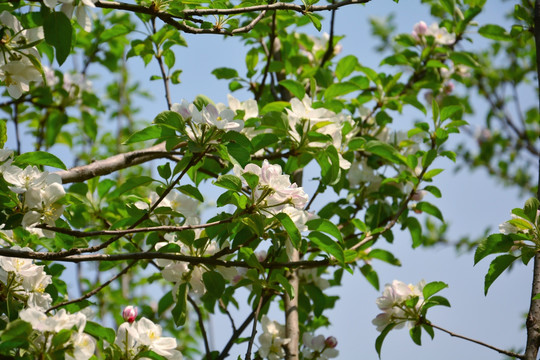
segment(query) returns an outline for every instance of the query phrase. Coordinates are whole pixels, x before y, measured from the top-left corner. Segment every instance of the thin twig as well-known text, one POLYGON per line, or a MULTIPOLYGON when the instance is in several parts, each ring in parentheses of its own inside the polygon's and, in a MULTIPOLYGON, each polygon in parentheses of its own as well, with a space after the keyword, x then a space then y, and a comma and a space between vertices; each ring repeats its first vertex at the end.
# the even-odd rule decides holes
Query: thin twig
POLYGON ((160 231, 165 232, 173 232, 197 229, 201 229, 232 222, 233 218, 226 219, 204 224, 177 226, 161 226, 137 228, 132 229, 112 230, 86 231, 88 232, 56 227, 49 226, 45 224, 38 225, 35 227, 80 238, 101 236, 106 235, 124 235, 136 233, 160 231))
MULTIPOLYGON (((249 325, 255 316, 255 310, 253 310, 244 321, 239 328, 234 331, 229 340, 225 346, 216 360, 224 360, 229 354, 229 352, 232 347, 248 325, 249 325)), ((272 295, 264 295, 263 298, 263 302, 262 307, 274 296, 272 295)))
POLYGON ((253 323, 252 330, 248 344, 248 346, 246 352, 245 360, 251 360, 251 352, 256 333, 256 328, 258 321, 259 314, 262 306, 263 298, 262 293, 253 317, 253 323))
MULTIPOLYGON (((169 82, 169 77, 165 70, 165 66, 163 60, 161 50, 158 43, 154 43, 156 50, 155 58, 157 59, 161 74, 164 85, 166 101, 167 102, 168 110, 171 110, 172 105, 170 93, 169 82)), ((155 17, 152 17, 151 21, 152 29, 153 34, 155 35, 157 31, 155 21, 155 17)))
POLYGON ((134 261, 127 266, 117 274, 107 281, 98 287, 94 289, 82 296, 76 299, 71 300, 60 303, 49 308, 46 312, 49 312, 63 306, 82 301, 89 298, 97 293, 114 281, 126 273, 133 266, 138 262, 134 261))
POLYGON ((262 95, 265 85, 266 81, 269 71, 270 63, 271 65, 274 43, 275 36, 276 20, 276 11, 274 11, 272 15, 271 30, 269 40, 270 48, 267 54, 267 60, 263 74, 263 77, 256 92, 255 96, 255 100, 258 101, 262 95))
POLYGON ((496 351, 502 354, 512 357, 522 359, 524 359, 524 355, 518 354, 510 351, 504 350, 474 339, 455 333, 440 327, 431 323, 429 323, 429 327, 430 326, 441 331, 446 333, 453 337, 461 338, 461 339, 469 341, 488 348, 496 351))
POLYGON ((187 295, 187 299, 194 309, 198 317, 199 328, 200 328, 203 339, 203 340, 205 347, 206 355, 206 359, 210 359, 210 355, 211 351, 209 345, 207 334, 205 328, 202 314, 197 304, 192 298, 191 296, 187 295))
MULTIPOLYGON (((319 67, 321 68, 324 67, 325 63, 331 58, 334 53, 334 42, 333 44, 334 36, 334 29, 335 17, 336 9, 333 9, 331 15, 330 33, 329 37, 327 50, 325 52, 322 59, 319 67)), ((332 3, 334 3, 334 0, 332 0, 332 3)))

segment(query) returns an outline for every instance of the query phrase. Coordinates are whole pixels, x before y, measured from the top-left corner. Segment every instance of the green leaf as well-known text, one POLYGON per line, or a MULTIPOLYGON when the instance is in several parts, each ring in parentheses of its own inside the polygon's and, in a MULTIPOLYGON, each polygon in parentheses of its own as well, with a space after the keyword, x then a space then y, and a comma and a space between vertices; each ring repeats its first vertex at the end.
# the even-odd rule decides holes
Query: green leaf
POLYGON ((240 179, 236 176, 227 174, 228 175, 220 175, 216 181, 213 182, 217 186, 223 187, 223 188, 235 191, 240 191, 242 187, 242 183, 240 179))
POLYGON ((247 172, 243 174, 242 175, 242 176, 246 181, 247 182, 249 187, 254 190, 256 189, 259 183, 259 176, 256 176, 258 175, 251 173, 247 172))
POLYGON ((194 186, 189 184, 186 184, 176 188, 178 189, 178 190, 186 195, 187 195, 201 202, 204 202, 204 198, 197 187, 194 186))
POLYGON ((409 330, 410 336, 414 343, 418 345, 421 345, 421 326, 415 326, 409 330))
POLYGON ((160 316, 168 309, 173 305, 174 301, 172 293, 172 291, 169 291, 159 300, 158 305, 158 315, 160 315, 160 316))
POLYGON ((540 204, 539 200, 535 198, 529 198, 526 202, 523 209, 524 212, 526 217, 531 223, 535 224, 536 220, 537 214, 540 204))
POLYGON ((474 256, 474 263, 475 265, 481 260, 487 256, 492 254, 508 252, 513 245, 514 245, 514 241, 510 235, 498 234, 492 234, 482 241, 481 241, 476 250, 474 256))
POLYGON ((443 169, 433 169, 428 171, 423 175, 423 179, 425 180, 429 180, 431 179, 445 170, 443 169))
POLYGON ((479 64, 473 57, 470 53, 466 52, 452 52, 449 57, 453 61, 455 65, 464 65, 469 67, 476 68, 480 65, 479 64))
POLYGON ((423 289, 423 293, 424 299, 427 299, 431 297, 431 296, 448 287, 446 283, 439 281, 435 282, 431 282, 425 285, 423 289))
POLYGON ((388 144, 381 142, 377 140, 371 140, 365 145, 364 150, 372 153, 392 162, 395 163, 406 165, 406 158, 402 155, 392 146, 388 144))
POLYGON ((293 286, 291 285, 289 281, 286 277, 279 273, 275 273, 274 277, 275 277, 279 284, 281 284, 291 299, 294 298, 295 294, 293 286))
POLYGON ((463 111, 463 110, 462 106, 458 105, 452 105, 450 106, 442 107, 440 115, 440 120, 443 121, 463 111))
POLYGON ((156 139, 161 137, 162 131, 162 127, 159 125, 152 125, 134 133, 125 141, 122 143, 125 145, 131 144, 144 141, 156 139))
POLYGON ((184 129, 185 125, 182 117, 179 113, 172 111, 163 111, 156 116, 153 121, 156 124, 162 124, 167 126, 176 130, 180 130, 184 129))
POLYGON ((225 280, 222 275, 218 272, 214 271, 207 271, 203 273, 203 281, 208 292, 214 298, 218 299, 222 296, 225 289, 225 280))
POLYGON ((107 195, 108 198, 113 199, 129 191, 141 186, 145 186, 153 182, 153 180, 151 177, 143 176, 139 176, 135 177, 131 177, 124 183, 115 190, 107 195))
POLYGON ((7 124, 6 126, 7 121, 3 120, 0 120, 0 148, 3 148, 7 140, 7 124))
POLYGON ((310 20, 318 31, 321 31, 322 25, 320 20, 317 15, 310 13, 306 12, 305 14, 310 20))
POLYGON ((354 56, 353 55, 349 55, 344 57, 338 62, 335 72, 337 78, 341 81, 344 78, 348 76, 353 72, 355 68, 358 63, 358 59, 354 56))
POLYGON ((173 319, 177 327, 181 326, 185 323, 187 310, 187 293, 188 291, 186 282, 180 284, 177 293, 177 302, 175 306, 172 310, 173 319))
POLYGON ((443 216, 439 209, 437 207, 430 203, 426 202, 420 202, 416 204, 416 209, 420 210, 435 217, 444 222, 443 216))
POLYGON ((104 327, 97 323, 91 321, 87 321, 85 327, 84 332, 98 339, 102 339, 106 340, 110 344, 114 343, 116 335, 114 330, 109 328, 104 327))
POLYGON ((412 247, 415 248, 421 245, 422 245, 422 228, 419 222, 416 218, 412 217, 408 217, 406 221, 406 225, 408 228, 411 234, 412 240, 412 247))
POLYGON ((297 81, 293 80, 286 79, 279 82, 280 85, 284 87, 288 90, 297 98, 301 100, 305 95, 305 90, 303 85, 297 81))
POLYGON ((348 94, 355 91, 361 90, 358 86, 358 85, 354 83, 349 81, 350 82, 335 83, 329 86, 326 90, 324 94, 324 96, 327 100, 331 100, 340 96, 348 94))
POLYGON ((441 198, 442 195, 440 190, 437 187, 430 185, 424 187, 424 190, 429 192, 433 195, 438 198, 441 198))
POLYGON ((486 38, 499 41, 506 41, 511 40, 510 36, 503 27, 493 24, 489 24, 482 26, 478 31, 479 34, 486 38))
POLYGON ((375 342, 375 348, 380 359, 381 355, 381 351, 383 343, 385 338, 388 334, 397 324, 395 323, 389 323, 381 332, 381 333, 377 338, 375 342))
POLYGON ((343 240, 342 236, 340 231, 336 225, 330 221, 326 219, 318 218, 319 219, 314 219, 307 222, 306 224, 309 230, 315 230, 323 232, 331 235, 337 239, 342 242, 343 240))
POLYGON ((14 340, 23 339, 27 339, 32 332, 32 326, 28 323, 22 320, 18 319, 17 320, 9 322, 6 328, 2 331, 1 338, 2 342, 6 342, 14 340))
POLYGON ((360 268, 361 273, 362 273, 368 282, 377 290, 379 290, 379 280, 377 272, 373 269, 371 265, 367 264, 366 264, 360 268))
POLYGON ((333 256, 343 265, 345 260, 343 249, 341 247, 338 242, 335 241, 326 235, 320 232, 316 231, 312 231, 307 237, 318 247, 323 251, 333 256))
POLYGON ((43 24, 44 35, 46 42, 54 47, 56 51, 56 58, 59 65, 62 65, 68 56, 71 50, 72 32, 72 27, 71 22, 67 16, 62 12, 50 12, 45 18, 43 24))
POLYGON ((276 214, 275 216, 281 224, 285 230, 287 232, 292 243, 295 248, 298 248, 299 245, 301 240, 301 235, 298 229, 294 223, 286 213, 281 212, 281 213, 276 214))
POLYGON ((383 261, 396 266, 401 266, 401 264, 400 260, 396 258, 393 254, 386 250, 380 249, 372 249, 368 254, 369 258, 376 259, 383 261))
POLYGON ((432 117, 435 124, 439 118, 439 107, 436 99, 434 98, 432 101, 432 117))
POLYGON ((453 17, 454 13, 454 6, 455 8, 454 0, 441 0, 441 4, 447 13, 453 17))
POLYGON ((28 152, 20 155, 15 159, 14 163, 17 165, 41 165, 53 167, 62 169, 66 171, 66 166, 59 158, 52 154, 47 152, 41 151, 36 151, 34 152, 28 152))
POLYGON ((213 70, 211 73, 216 76, 217 79, 230 79, 235 78, 239 76, 237 71, 234 69, 225 67, 221 67, 213 70))
POLYGON ((493 283, 517 258, 516 256, 507 254, 499 256, 492 261, 489 268, 488 272, 485 277, 485 281, 484 290, 486 296, 490 287, 493 283))
POLYGON ((52 347, 55 348, 59 347, 68 342, 71 336, 72 331, 67 329, 63 329, 54 335, 52 339, 52 347))

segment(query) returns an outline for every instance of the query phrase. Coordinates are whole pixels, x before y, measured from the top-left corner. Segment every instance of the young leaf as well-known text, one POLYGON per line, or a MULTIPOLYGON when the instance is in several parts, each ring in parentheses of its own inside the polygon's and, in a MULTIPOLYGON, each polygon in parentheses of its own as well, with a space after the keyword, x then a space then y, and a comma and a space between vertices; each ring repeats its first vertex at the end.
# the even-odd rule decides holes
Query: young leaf
POLYGON ((420 202, 416 204, 416 209, 421 210, 421 211, 436 217, 437 218, 444 222, 443 216, 439 209, 430 203, 426 202, 420 202))
POLYGON ((377 290, 379 290, 379 280, 377 272, 375 271, 371 265, 367 264, 366 264, 360 268, 361 273, 362 273, 368 282, 377 290))
POLYGON ((125 145, 145 141, 160 138, 162 133, 162 128, 158 125, 151 125, 141 130, 136 132, 130 136, 127 140, 122 143, 125 145))
POLYGON ((179 287, 177 293, 177 302, 175 306, 172 310, 173 319, 176 326, 182 326, 185 322, 186 318, 187 306, 187 283, 183 282, 179 287))
POLYGON ((65 170, 67 169, 65 165, 59 158, 52 154, 47 152, 41 151, 37 151, 31 152, 24 153, 20 155, 15 159, 14 163, 18 165, 43 165, 58 168, 65 170))
POLYGON ((481 260, 490 254, 507 252, 514 245, 514 241, 510 235, 498 234, 492 234, 482 241, 478 246, 475 252, 474 259, 474 263, 475 265, 481 260))
POLYGON ((421 345, 421 326, 414 326, 414 327, 410 329, 409 334, 410 332, 410 336, 414 343, 418 345, 421 345))
POLYGON ((485 283, 484 290, 486 296, 489 289, 492 284, 517 258, 517 257, 513 255, 508 254, 506 255, 502 255, 494 259, 490 265, 488 272, 485 277, 485 283))
POLYGON ((333 256, 342 264, 344 264, 344 254, 343 250, 340 245, 329 237, 322 233, 317 231, 312 231, 308 237, 311 241, 323 251, 333 256))
POLYGON ((214 184, 223 188, 235 191, 240 191, 242 187, 242 183, 240 179, 234 175, 230 175, 226 174, 228 175, 220 175, 216 181, 215 180, 214 184))
POLYGON ((539 210, 540 203, 538 199, 534 198, 529 198, 526 202, 524 207, 523 210, 526 216, 530 222, 534 224, 536 221, 537 213, 539 210))
POLYGON ((331 235, 337 239, 342 243, 343 239, 341 233, 337 226, 330 221, 326 219, 318 218, 319 219, 314 219, 307 222, 306 224, 309 230, 317 230, 331 235))
POLYGON ((99 324, 91 321, 87 321, 85 327, 84 332, 96 338, 105 340, 110 344, 114 343, 115 337, 116 335, 114 329, 106 328, 99 324))
POLYGON ((431 282, 425 285, 423 289, 423 295, 426 300, 430 297, 443 289, 449 287, 446 283, 438 281, 439 282, 431 282))
POLYGON ((288 90, 296 97, 301 100, 302 100, 305 95, 305 90, 303 85, 297 81, 288 79, 279 82, 280 85, 284 87, 288 90))
POLYGON ((59 65, 62 65, 68 56, 71 50, 72 32, 72 28, 71 21, 62 11, 48 13, 43 22, 44 37, 47 43, 53 46, 56 50, 56 58, 59 65))
POLYGON ((299 246, 301 238, 301 235, 298 229, 295 224, 286 213, 281 212, 281 213, 276 214, 275 216, 284 228, 286 232, 287 232, 292 243, 295 248, 299 246))
POLYGON ((375 347, 378 355, 380 359, 381 357, 381 351, 383 343, 385 338, 388 334, 397 324, 395 323, 390 323, 382 330, 380 334, 377 338, 375 342, 375 347))

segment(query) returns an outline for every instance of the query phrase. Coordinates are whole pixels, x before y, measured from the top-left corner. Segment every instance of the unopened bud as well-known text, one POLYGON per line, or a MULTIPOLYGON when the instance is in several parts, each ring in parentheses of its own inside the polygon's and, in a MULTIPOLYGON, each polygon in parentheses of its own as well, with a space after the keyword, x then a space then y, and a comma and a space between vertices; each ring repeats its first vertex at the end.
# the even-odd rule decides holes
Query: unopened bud
POLYGON ((132 323, 134 322, 138 314, 138 311, 136 307, 130 305, 125 308, 124 309, 122 313, 123 319, 131 324, 132 323))
POLYGON ((335 348, 337 346, 337 342, 338 343, 336 338, 332 336, 330 336, 326 338, 325 343, 326 347, 331 348, 335 348))

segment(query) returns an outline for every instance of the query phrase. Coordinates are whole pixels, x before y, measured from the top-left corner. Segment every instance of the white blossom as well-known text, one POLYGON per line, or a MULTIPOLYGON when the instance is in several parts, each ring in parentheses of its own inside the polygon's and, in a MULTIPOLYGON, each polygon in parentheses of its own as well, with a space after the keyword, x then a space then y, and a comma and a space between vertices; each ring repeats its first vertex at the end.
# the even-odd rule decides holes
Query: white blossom
POLYGON ((322 335, 314 336, 308 333, 304 333, 303 337, 302 337, 304 348, 302 352, 304 359, 308 359, 327 360, 331 358, 335 358, 339 355, 339 351, 331 347, 327 346, 326 342, 326 338, 322 335))
POLYGON ((283 346, 289 343, 290 339, 286 337, 285 327, 275 321, 272 321, 264 314, 261 321, 263 332, 258 338, 260 345, 258 352, 261 357, 271 360, 277 360, 285 358, 285 351, 283 346))

